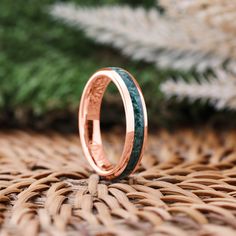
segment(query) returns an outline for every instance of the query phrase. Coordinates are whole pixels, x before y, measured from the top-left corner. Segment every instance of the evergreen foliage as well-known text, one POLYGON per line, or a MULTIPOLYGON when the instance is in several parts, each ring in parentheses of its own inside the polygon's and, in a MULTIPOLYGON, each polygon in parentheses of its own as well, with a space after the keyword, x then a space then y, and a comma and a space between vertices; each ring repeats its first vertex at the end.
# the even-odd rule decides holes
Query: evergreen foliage
MULTIPOLYGON (((151 87, 157 99, 157 105, 162 96, 158 89, 159 82, 165 77, 165 73, 161 72, 159 76, 160 80, 156 80, 156 70, 151 66, 138 63, 132 63, 127 59, 120 56, 117 52, 98 45, 87 39, 82 32, 76 31, 60 23, 54 21, 48 13, 48 8, 56 1, 48 0, 36 1, 38 0, 18 1, 17 3, 13 0, 2 0, 0 4, 1 8, 0 19, 1 24, 0 33, 0 79, 1 83, 0 90, 0 102, 1 120, 14 121, 26 123, 35 118, 44 119, 44 115, 57 116, 57 114, 72 112, 76 115, 80 97, 84 86, 89 76, 101 67, 116 65, 130 70, 138 79, 142 87, 148 91, 151 87)), ((96 1, 86 1, 86 5, 105 4, 112 4, 119 1, 96 1)), ((145 1, 146 7, 150 5, 152 1, 145 1)), ((85 2, 77 0, 75 3, 79 4, 85 2)))
MULTIPOLYGON (((21 0, 17 1, 11 0, 1 0, 0 5, 0 74, 0 120, 2 124, 7 122, 25 124, 50 123, 55 120, 62 117, 67 119, 71 115, 76 118, 81 93, 86 82, 90 75, 99 68, 109 66, 120 66, 134 74, 142 87, 147 103, 150 122, 160 124, 168 124, 189 120, 209 118, 213 108, 196 104, 189 109, 188 104, 184 102, 178 105, 164 99, 160 89, 160 83, 177 74, 191 80, 193 72, 185 73, 173 70, 158 70, 151 65, 139 62, 131 62, 127 57, 122 57, 118 51, 104 46, 98 45, 84 36, 83 32, 74 29, 52 19, 48 12, 49 7, 54 4, 56 0, 21 0), (201 117, 195 115, 201 113, 201 117)), ((85 1, 80 0, 68 1, 80 5, 96 6, 127 3, 133 6, 141 5, 147 8, 155 6, 156 1, 150 0, 129 1, 119 0, 91 0, 85 1)), ((112 88, 104 101, 110 103, 115 92, 112 88)))

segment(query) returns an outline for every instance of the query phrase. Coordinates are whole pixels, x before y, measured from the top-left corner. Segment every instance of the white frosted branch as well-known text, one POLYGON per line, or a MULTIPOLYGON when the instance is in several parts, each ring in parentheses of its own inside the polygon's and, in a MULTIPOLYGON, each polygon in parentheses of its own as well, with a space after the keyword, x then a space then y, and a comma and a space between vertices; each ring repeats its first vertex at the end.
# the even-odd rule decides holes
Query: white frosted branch
POLYGON ((230 73, 226 72, 222 70, 218 70, 215 77, 206 78, 202 78, 200 83, 196 81, 189 83, 181 79, 177 80, 179 81, 169 80, 163 83, 160 88, 163 93, 168 97, 176 96, 178 100, 183 100, 181 99, 187 98, 191 101, 200 100, 209 102, 214 105, 217 109, 226 109, 224 108, 236 110, 236 76, 230 73))
POLYGON ((174 18, 193 17, 197 20, 199 20, 208 25, 212 27, 220 29, 228 33, 236 35, 236 1, 228 0, 178 0, 178 3, 174 0, 158 0, 158 4, 162 5, 167 11, 170 16, 174 18))
POLYGON ((60 4, 55 4, 51 9, 51 14, 56 18, 65 22, 70 25, 83 29, 88 36, 94 39, 98 42, 106 44, 110 44, 119 49, 126 55, 130 56, 134 59, 155 63, 159 67, 170 67, 178 69, 183 69, 187 70, 193 67, 200 71, 210 68, 218 67, 230 58, 235 65, 236 55, 235 49, 236 43, 235 37, 229 34, 210 28, 191 19, 182 19, 178 21, 167 18, 159 14, 156 9, 146 10, 142 8, 133 9, 129 7, 105 7, 93 8, 77 7, 71 4, 60 4))

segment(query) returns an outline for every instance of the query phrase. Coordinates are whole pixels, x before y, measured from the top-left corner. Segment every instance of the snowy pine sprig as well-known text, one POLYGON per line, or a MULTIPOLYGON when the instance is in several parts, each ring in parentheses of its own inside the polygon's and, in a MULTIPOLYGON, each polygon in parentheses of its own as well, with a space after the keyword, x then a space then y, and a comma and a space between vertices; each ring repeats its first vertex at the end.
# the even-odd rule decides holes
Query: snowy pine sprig
POLYGON ((182 100, 186 98, 192 102, 196 100, 206 101, 210 103, 216 107, 216 109, 227 109, 236 110, 236 75, 229 72, 226 72, 222 70, 217 70, 214 76, 202 76, 199 83, 197 80, 191 83, 184 81, 186 80, 180 78, 176 81, 171 79, 163 83, 160 88, 161 90, 166 96, 168 98, 175 96, 178 100, 182 100))
POLYGON ((228 0, 197 0, 193 1, 187 0, 178 0, 177 5, 175 0, 158 0, 158 4, 162 5, 168 12, 169 15, 174 18, 193 17, 197 20, 201 21, 206 24, 207 24, 211 27, 217 28, 228 33, 236 35, 236 1, 228 0))
POLYGON ((94 8, 79 7, 72 4, 58 3, 53 5, 50 11, 52 16, 59 20, 63 21, 69 25, 83 29, 88 36, 100 43, 113 45, 114 47, 119 49, 126 55, 138 60, 155 63, 158 67, 162 67, 188 70, 194 68, 200 71, 210 68, 214 68, 219 67, 229 61, 233 67, 236 65, 236 44, 235 35, 215 28, 209 27, 209 25, 196 21, 194 17, 176 19, 166 16, 161 15, 156 9, 145 10, 144 8, 131 8, 127 6, 100 7, 94 8))

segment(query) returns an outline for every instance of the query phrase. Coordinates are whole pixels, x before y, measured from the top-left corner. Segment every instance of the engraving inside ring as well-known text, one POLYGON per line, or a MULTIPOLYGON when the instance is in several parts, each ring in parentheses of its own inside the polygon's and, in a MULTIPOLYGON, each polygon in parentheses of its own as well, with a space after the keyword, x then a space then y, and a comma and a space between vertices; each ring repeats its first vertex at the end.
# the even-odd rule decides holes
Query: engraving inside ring
POLYGON ((88 148, 91 156, 98 167, 105 170, 110 170, 114 167, 113 166, 110 162, 105 156, 104 148, 103 147, 100 129, 100 117, 101 105, 103 97, 108 85, 111 81, 111 79, 107 77, 103 76, 100 77, 93 81, 88 91, 87 98, 88 96, 87 112, 85 122, 85 138, 87 141, 88 148))

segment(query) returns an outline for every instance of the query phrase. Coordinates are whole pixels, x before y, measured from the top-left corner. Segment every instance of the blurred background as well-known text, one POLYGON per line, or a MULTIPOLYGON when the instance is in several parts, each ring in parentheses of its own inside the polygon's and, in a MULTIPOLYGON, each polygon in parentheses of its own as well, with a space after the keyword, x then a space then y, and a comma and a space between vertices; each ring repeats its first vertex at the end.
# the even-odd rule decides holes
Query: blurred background
MULTIPOLYGON (((0 5, 0 123, 2 128, 9 127, 28 127, 38 129, 52 128, 68 131, 77 130, 77 115, 80 98, 84 86, 89 77, 98 69, 109 66, 118 66, 130 71, 136 78, 142 88, 147 105, 150 131, 159 127, 174 128, 172 127, 191 126, 197 127, 204 125, 220 127, 235 126, 236 122, 236 46, 235 38, 236 34, 236 3, 228 0, 224 1, 197 0, 193 1, 183 0, 176 1, 172 0, 161 1, 149 0, 126 1, 122 0, 75 0, 65 1, 43 0, 39 1, 35 0, 1 0, 0 5)), ((107 92, 103 102, 102 120, 105 127, 109 128, 122 122, 122 117, 116 116, 123 113, 123 106, 118 93, 113 85, 107 92)))

